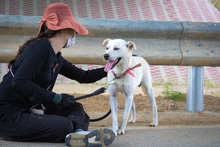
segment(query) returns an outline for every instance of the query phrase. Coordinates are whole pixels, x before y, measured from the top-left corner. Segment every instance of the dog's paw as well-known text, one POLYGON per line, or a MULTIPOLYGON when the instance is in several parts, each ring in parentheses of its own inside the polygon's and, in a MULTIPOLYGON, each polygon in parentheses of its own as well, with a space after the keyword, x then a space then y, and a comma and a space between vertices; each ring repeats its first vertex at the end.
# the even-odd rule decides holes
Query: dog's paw
POLYGON ((117 137, 118 131, 115 131, 117 132, 113 132, 115 133, 115 137, 117 137))
POLYGON ((151 127, 155 127, 159 124, 157 123, 150 123, 150 124, 151 127))
POLYGON ((111 130, 114 132, 115 136, 116 137, 118 133, 118 130, 113 131, 115 130, 111 130))
POLYGON ((137 121, 132 119, 131 119, 127 122, 131 123, 135 123, 137 121))
POLYGON ((118 135, 124 135, 125 134, 124 130, 118 130, 118 135))

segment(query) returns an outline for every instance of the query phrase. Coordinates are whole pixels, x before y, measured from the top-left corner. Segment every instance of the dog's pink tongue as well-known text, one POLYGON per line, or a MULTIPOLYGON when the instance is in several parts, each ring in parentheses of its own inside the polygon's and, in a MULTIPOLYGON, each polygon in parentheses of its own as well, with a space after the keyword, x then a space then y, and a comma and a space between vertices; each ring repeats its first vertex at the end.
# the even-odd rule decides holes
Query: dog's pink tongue
POLYGON ((104 71, 107 72, 111 69, 113 64, 114 64, 114 61, 110 62, 110 60, 106 65, 104 71))

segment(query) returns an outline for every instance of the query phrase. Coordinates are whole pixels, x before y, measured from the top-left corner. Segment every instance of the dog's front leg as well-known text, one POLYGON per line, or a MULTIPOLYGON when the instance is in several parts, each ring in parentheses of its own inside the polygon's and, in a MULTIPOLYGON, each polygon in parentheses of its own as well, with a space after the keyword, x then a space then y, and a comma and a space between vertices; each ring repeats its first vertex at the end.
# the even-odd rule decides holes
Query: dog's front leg
POLYGON ((125 134, 125 128, 127 124, 128 119, 131 108, 131 107, 133 100, 133 95, 128 95, 126 96, 125 94, 125 100, 126 98, 125 103, 124 113, 121 125, 118 131, 118 134, 122 134, 121 135, 125 134))
POLYGON ((112 130, 115 134, 116 137, 117 135, 118 126, 117 115, 117 110, 118 106, 117 101, 117 97, 115 97, 111 96, 110 98, 110 102, 112 117, 112 130))
POLYGON ((135 123, 136 122, 136 118, 135 105, 134 101, 132 101, 131 111, 130 114, 131 112, 131 117, 129 121, 127 122, 131 123, 135 123))
POLYGON ((109 86, 110 98, 110 102, 112 117, 112 130, 115 134, 116 137, 117 135, 118 125, 117 116, 118 108, 117 97, 117 93, 118 95, 117 89, 115 85, 111 85, 109 86))

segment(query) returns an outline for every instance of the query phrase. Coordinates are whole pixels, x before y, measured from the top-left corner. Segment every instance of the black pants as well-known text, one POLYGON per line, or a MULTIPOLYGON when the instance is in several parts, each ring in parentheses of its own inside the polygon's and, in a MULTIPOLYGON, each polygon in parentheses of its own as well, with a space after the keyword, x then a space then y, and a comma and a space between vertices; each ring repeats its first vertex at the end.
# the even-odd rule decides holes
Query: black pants
POLYGON ((52 105, 45 105, 46 110, 44 115, 38 115, 30 113, 26 113, 22 112, 23 113, 7 114, 0 114, 0 136, 7 140, 31 142, 64 142, 65 136, 69 133, 73 132, 77 129, 89 130, 88 129, 90 118, 85 112, 81 104, 76 102, 75 101, 74 105, 64 109, 57 109, 55 105, 51 104, 52 105))

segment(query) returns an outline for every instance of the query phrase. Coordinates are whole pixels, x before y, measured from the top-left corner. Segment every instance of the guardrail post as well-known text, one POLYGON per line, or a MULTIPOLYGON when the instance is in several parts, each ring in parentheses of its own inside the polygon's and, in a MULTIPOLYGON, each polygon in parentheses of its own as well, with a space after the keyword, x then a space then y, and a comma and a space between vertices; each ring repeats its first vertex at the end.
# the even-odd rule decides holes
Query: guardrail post
POLYGON ((204 78, 204 67, 197 67, 193 66, 189 67, 188 67, 187 84, 187 105, 186 110, 189 111, 196 112, 200 111, 203 112, 203 106, 204 96, 203 92, 204 78))

